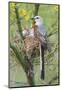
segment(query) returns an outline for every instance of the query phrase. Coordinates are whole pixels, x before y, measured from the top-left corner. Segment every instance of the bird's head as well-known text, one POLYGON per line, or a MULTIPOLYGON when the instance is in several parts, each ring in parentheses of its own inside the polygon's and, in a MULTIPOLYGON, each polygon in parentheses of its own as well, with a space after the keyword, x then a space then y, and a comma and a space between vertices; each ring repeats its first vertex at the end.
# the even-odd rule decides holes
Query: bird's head
POLYGON ((43 21, 41 17, 40 16, 36 16, 32 18, 34 25, 39 26, 44 23, 43 22, 43 21))

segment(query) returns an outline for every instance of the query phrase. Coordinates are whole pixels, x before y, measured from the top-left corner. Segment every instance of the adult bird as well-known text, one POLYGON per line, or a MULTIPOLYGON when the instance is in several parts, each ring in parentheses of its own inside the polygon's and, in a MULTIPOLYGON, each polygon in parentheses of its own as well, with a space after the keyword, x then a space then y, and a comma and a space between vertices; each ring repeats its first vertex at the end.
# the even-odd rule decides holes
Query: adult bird
POLYGON ((40 65, 41 75, 41 79, 44 79, 45 74, 44 67, 44 50, 47 49, 48 44, 47 41, 47 32, 42 19, 40 16, 36 16, 31 19, 33 19, 34 27, 35 31, 34 29, 35 35, 40 41, 40 65), (42 60, 41 61, 41 59, 42 59, 42 60))

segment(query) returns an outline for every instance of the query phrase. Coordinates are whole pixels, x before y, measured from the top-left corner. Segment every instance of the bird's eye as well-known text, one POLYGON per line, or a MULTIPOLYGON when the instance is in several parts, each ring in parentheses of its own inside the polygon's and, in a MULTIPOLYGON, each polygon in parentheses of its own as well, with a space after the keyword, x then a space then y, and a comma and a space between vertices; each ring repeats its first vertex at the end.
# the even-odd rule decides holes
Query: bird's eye
POLYGON ((39 19, 39 17, 35 18, 38 19, 39 19))

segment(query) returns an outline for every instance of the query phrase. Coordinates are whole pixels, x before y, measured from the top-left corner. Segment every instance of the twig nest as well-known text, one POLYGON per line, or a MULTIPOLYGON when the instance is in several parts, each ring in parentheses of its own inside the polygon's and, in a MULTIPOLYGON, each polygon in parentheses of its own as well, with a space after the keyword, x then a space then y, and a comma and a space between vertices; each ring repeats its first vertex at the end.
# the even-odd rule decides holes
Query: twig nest
POLYGON ((26 53, 27 52, 31 50, 32 52, 34 48, 38 48, 39 46, 39 40, 36 38, 30 37, 26 37, 24 40, 24 45, 26 53))

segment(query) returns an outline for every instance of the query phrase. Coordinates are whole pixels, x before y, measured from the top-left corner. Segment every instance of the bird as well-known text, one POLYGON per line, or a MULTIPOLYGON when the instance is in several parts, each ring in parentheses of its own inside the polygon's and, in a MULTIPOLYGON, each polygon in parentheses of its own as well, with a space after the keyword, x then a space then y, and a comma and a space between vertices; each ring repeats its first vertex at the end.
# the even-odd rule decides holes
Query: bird
POLYGON ((42 18, 41 16, 36 16, 32 18, 34 25, 34 30, 35 36, 39 39, 41 43, 40 50, 40 64, 41 76, 40 75, 41 79, 43 79, 44 81, 45 76, 44 63, 44 52, 47 48, 48 44, 47 39, 47 31, 42 18), (42 57, 42 61, 41 59, 42 57))
POLYGON ((24 27, 22 31, 22 34, 24 38, 24 51, 25 51, 28 58, 29 59, 30 59, 33 51, 33 49, 36 45, 37 44, 37 40, 36 39, 36 44, 35 44, 34 40, 35 42, 34 37, 35 39, 34 34, 34 27, 32 25, 31 28, 24 27))
MULTIPOLYGON (((26 26, 22 32, 22 33, 26 41, 26 39, 28 39, 30 43, 31 44, 30 40, 29 40, 29 37, 30 37, 30 39, 33 41, 33 40, 36 40, 36 38, 38 38, 41 44, 40 44, 39 48, 40 47, 40 77, 41 77, 41 79, 43 79, 44 80, 45 77, 45 68, 44 68, 44 51, 48 49, 50 50, 50 48, 48 44, 47 31, 45 26, 43 20, 41 16, 34 16, 33 18, 31 18, 33 20, 32 27, 31 28, 27 28, 26 26), (35 39, 33 39, 34 37, 35 39)), ((29 46, 28 43, 26 42, 28 47, 29 46)), ((30 45, 31 46, 31 45, 30 45)), ((29 53, 28 54, 29 54, 29 53)), ((29 55, 28 56, 29 56, 29 55)))
POLYGON ((25 27, 24 28, 22 31, 22 34, 24 38, 29 35, 29 29, 25 27))
POLYGON ((47 45, 47 32, 45 26, 41 17, 39 16, 34 16, 36 17, 32 18, 34 21, 34 34, 35 32, 36 36, 38 36, 38 37, 42 43, 42 47, 43 45, 45 49, 46 45, 47 45))
POLYGON ((24 38, 29 37, 35 38, 34 37, 34 27, 33 26, 30 28, 25 27, 22 32, 24 38))

